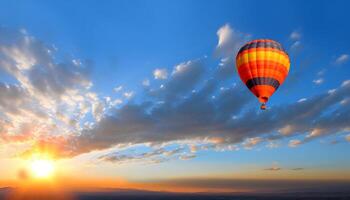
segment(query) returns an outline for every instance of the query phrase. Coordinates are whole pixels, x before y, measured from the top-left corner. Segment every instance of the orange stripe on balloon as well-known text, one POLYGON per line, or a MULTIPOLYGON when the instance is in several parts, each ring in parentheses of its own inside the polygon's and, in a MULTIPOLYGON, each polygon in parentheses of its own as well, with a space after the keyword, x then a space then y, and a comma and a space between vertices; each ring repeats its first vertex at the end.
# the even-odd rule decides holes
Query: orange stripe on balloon
POLYGON ((237 54, 236 58, 238 58, 238 57, 243 55, 247 53, 250 53, 258 51, 269 51, 281 54, 281 55, 287 57, 285 58, 289 60, 289 57, 286 52, 276 49, 272 48, 266 48, 260 47, 258 48, 251 48, 243 51, 238 54, 237 54))
POLYGON ((278 80, 282 83, 288 74, 288 71, 285 66, 282 65, 278 63, 270 61, 262 62, 264 61, 261 61, 257 62, 250 62, 242 65, 238 67, 238 72, 243 81, 247 79, 245 78, 251 78, 262 75, 258 73, 262 70, 266 71, 266 75, 268 74, 274 76, 279 77, 278 80))
POLYGON ((250 70, 250 68, 252 68, 251 70, 255 70, 255 68, 259 67, 268 68, 266 69, 272 68, 277 69, 275 70, 281 71, 286 74, 288 74, 289 70, 288 70, 287 66, 284 65, 280 63, 274 61, 268 60, 257 60, 253 61, 239 65, 237 68, 239 71, 241 67, 243 71, 244 70, 250 70))
POLYGON ((241 76, 241 80, 244 82, 248 81, 250 79, 260 77, 266 77, 273 78, 279 81, 280 85, 281 84, 284 82, 285 78, 285 76, 281 74, 274 70, 270 69, 271 70, 266 70, 264 76, 256 72, 252 73, 246 72, 239 72, 240 78, 241 76))

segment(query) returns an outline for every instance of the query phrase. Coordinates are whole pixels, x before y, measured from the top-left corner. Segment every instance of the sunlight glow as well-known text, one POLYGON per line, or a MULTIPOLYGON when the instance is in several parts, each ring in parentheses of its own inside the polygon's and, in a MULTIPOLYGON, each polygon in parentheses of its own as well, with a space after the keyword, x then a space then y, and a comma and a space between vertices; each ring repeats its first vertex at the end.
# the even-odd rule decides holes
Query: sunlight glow
POLYGON ((54 170, 54 166, 52 161, 48 160, 38 159, 40 160, 35 160, 31 163, 30 167, 33 174, 36 178, 48 178, 52 176, 54 170))

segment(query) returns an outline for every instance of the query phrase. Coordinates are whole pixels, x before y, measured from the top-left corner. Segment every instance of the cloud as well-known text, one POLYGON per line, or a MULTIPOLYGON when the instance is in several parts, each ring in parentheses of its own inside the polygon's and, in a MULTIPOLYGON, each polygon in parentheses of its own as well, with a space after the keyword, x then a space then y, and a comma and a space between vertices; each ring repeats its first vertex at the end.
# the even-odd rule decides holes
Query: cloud
POLYGON ((262 138, 258 137, 253 137, 255 138, 248 138, 243 144, 243 146, 247 149, 253 149, 251 148, 262 142, 262 138))
POLYGON ((190 154, 186 155, 181 155, 180 158, 182 160, 189 160, 194 158, 197 156, 194 154, 190 154))
POLYGON ((340 56, 336 58, 335 63, 339 65, 342 64, 346 63, 349 59, 349 55, 347 54, 341 54, 340 56))
POLYGON ((272 149, 273 148, 277 148, 281 145, 277 142, 275 141, 269 141, 267 145, 265 146, 272 149))
MULTIPOLYGON (((0 32, 5 37, 14 38, 4 43, 0 38, 0 56, 1 68, 16 81, 11 84, 0 83, 0 141, 7 141, 37 141, 38 146, 48 146, 52 149, 59 149, 58 156, 73 156, 94 151, 111 149, 112 153, 117 151, 120 146, 151 145, 155 152, 158 145, 171 144, 182 145, 186 147, 195 146, 190 149, 185 147, 178 153, 179 159, 194 158, 194 152, 202 150, 237 150, 240 145, 247 148, 251 148, 263 141, 277 141, 284 138, 291 138, 289 145, 294 147, 323 136, 340 133, 349 129, 350 116, 349 107, 339 103, 350 96, 350 81, 346 80, 337 88, 329 92, 324 92, 308 97, 308 101, 288 103, 271 106, 269 110, 262 112, 258 110, 255 97, 241 84, 222 87, 221 81, 215 77, 221 69, 210 71, 204 59, 195 59, 176 64, 166 79, 162 81, 162 87, 158 85, 143 87, 144 92, 140 92, 141 99, 126 101, 135 95, 132 91, 124 92, 125 101, 102 96, 90 90, 92 83, 89 79, 89 64, 81 60, 78 66, 70 60, 66 62, 53 59, 55 52, 39 41, 22 33, 10 33, 0 32), (298 140, 290 137, 298 136, 298 140)), ((237 37, 235 32, 226 24, 218 33, 219 40, 216 51, 221 53, 235 49, 227 46, 235 46, 244 36, 237 37)), ((100 160, 137 160, 139 154, 108 154, 100 160)), ((159 163, 166 154, 158 155, 149 159, 159 163)))
POLYGON ((349 143, 350 141, 350 134, 348 134, 345 138, 349 143))
POLYGON ((169 149, 162 147, 163 148, 150 149, 152 150, 140 153, 131 152, 127 153, 113 152, 99 156, 99 160, 110 162, 118 164, 133 163, 133 162, 152 163, 158 163, 170 160, 171 159, 177 159, 177 158, 181 159, 186 158, 190 159, 193 155, 195 158, 195 154, 185 154, 182 152, 186 150, 182 147, 180 147, 169 149), (182 155, 178 154, 182 153, 182 155))
POLYGON ((237 53, 241 46, 242 46, 252 37, 248 34, 245 34, 235 30, 231 28, 232 27, 228 24, 223 25, 225 26, 220 27, 218 31, 217 30, 218 41, 214 54, 216 55, 214 56, 221 58, 218 68, 217 73, 217 77, 224 79, 231 77, 233 77, 235 70, 235 58, 237 53))
POLYGON ((296 51, 300 49, 301 47, 301 42, 300 41, 297 41, 293 42, 293 43, 290 48, 291 51, 296 51))
POLYGON ((167 100, 172 99, 173 101, 192 90, 199 82, 203 76, 205 71, 203 60, 199 59, 200 60, 192 60, 175 65, 171 74, 171 75, 165 84, 163 84, 158 88, 148 88, 147 93, 151 96, 162 100, 166 99, 167 100))
POLYGON ((307 101, 307 98, 302 98, 297 101, 299 103, 307 101))
POLYGON ((296 31, 293 31, 290 35, 290 39, 293 40, 300 40, 302 35, 301 34, 300 32, 295 30, 296 31))
POLYGON ((272 167, 266 168, 263 170, 270 171, 279 171, 283 169, 277 165, 279 164, 277 162, 273 162, 273 163, 272 167))
POLYGON ((150 82, 149 79, 146 79, 142 81, 142 85, 146 87, 150 86, 150 82))
POLYGON ((167 79, 168 75, 167 69, 163 68, 164 69, 155 69, 153 73, 154 78, 157 79, 167 79))
POLYGON ((123 95, 125 98, 129 99, 133 97, 134 96, 134 92, 132 91, 128 91, 130 92, 124 92, 123 95))
POLYGON ((105 109, 104 104, 100 97, 89 90, 93 84, 89 78, 90 70, 92 66, 91 62, 82 60, 77 58, 62 60, 56 58, 57 49, 31 36, 25 31, 4 28, 0 28, 0 69, 10 81, 7 83, 0 82, 0 143, 6 142, 7 143, 15 142, 29 146, 34 143, 41 144, 47 142, 52 143, 52 145, 65 150, 70 148, 63 148, 66 139, 78 133, 84 128, 84 124, 91 124, 94 120, 88 119, 88 115, 93 115, 96 119, 101 117, 105 109))
POLYGON ((289 147, 296 147, 302 144, 302 141, 298 140, 290 140, 289 145, 289 147))
MULTIPOLYGON (((275 139, 304 135, 304 139, 292 139, 289 144, 290 147, 295 147, 301 144, 322 136, 339 133, 349 128, 350 117, 348 108, 341 106, 340 101, 350 95, 350 85, 346 81, 332 93, 327 92, 311 97, 306 101, 271 107, 270 110, 259 113, 256 109, 243 111, 254 98, 243 88, 237 86, 221 91, 216 81, 208 81, 195 93, 190 92, 192 87, 186 89, 187 93, 177 89, 173 89, 169 84, 174 82, 172 76, 166 84, 170 90, 164 93, 174 92, 175 99, 164 96, 157 96, 154 101, 146 101, 140 104, 128 103, 103 118, 94 128, 85 131, 79 136, 72 139, 77 154, 81 153, 110 148, 117 145, 126 144, 136 144, 151 143, 155 144, 170 143, 185 143, 194 140, 210 143, 215 146, 224 145, 232 145, 241 143, 249 147, 253 146, 263 139, 275 139), (179 97, 178 93, 185 94, 187 98, 179 97), (215 92, 217 97, 214 99, 210 98, 215 92), (162 99, 162 104, 155 103, 162 99), (327 111, 332 107, 332 112, 327 111)), ((192 73, 188 71, 181 73, 192 73)))
POLYGON ((232 56, 233 53, 237 52, 242 45, 243 45, 246 40, 250 38, 250 35, 241 33, 231 28, 232 27, 228 24, 223 25, 225 26, 220 27, 218 31, 217 30, 218 41, 215 52, 217 56, 222 57, 232 56))
POLYGON ((299 32, 301 31, 294 30, 290 35, 289 37, 292 42, 292 45, 290 47, 290 51, 295 52, 299 52, 301 50, 302 46, 301 40, 302 36, 303 35, 299 32))
POLYGON ((344 81, 343 81, 341 85, 342 87, 346 87, 350 86, 350 80, 346 80, 344 81))
POLYGON ((322 78, 317 79, 313 80, 313 83, 317 85, 321 85, 324 81, 324 79, 322 78))
POLYGON ((317 74, 319 76, 320 76, 324 75, 327 70, 325 69, 320 70, 317 74))
MULTIPOLYGON (((295 126, 288 124, 282 127, 278 130, 281 134, 287 136, 293 134, 296 130, 295 131, 295 126)), ((300 103, 299 100, 298 103, 300 103)))
POLYGON ((123 90, 123 86, 121 85, 119 86, 118 86, 113 89, 115 92, 119 92, 123 90))
POLYGON ((305 169, 303 168, 292 168, 291 170, 296 171, 300 171, 305 169))
POLYGON ((273 166, 275 167, 272 167, 264 169, 264 170, 271 171, 279 171, 282 169, 279 167, 273 166))
MULTIPOLYGON (((302 103, 297 102, 290 104, 272 107, 267 111, 260 113, 250 110, 242 112, 242 109, 247 107, 249 102, 254 99, 240 87, 233 87, 226 90, 221 90, 215 81, 208 81, 195 93, 190 92, 194 85, 186 89, 187 93, 177 89, 173 89, 169 84, 173 83, 174 77, 171 77, 166 84, 169 89, 163 93, 176 93, 172 96, 178 96, 178 93, 187 94, 186 98, 167 99, 166 96, 156 96, 156 100, 163 100, 161 104, 153 103, 149 101, 139 104, 127 104, 106 116, 91 130, 87 130, 75 139, 76 148, 83 152, 87 152, 98 149, 104 149, 121 144, 159 143, 178 142, 192 140, 200 140, 204 141, 209 138, 212 144, 233 144, 242 143, 247 146, 252 146, 265 138, 272 138, 277 139, 301 134, 305 136, 303 140, 291 139, 289 146, 294 147, 319 137, 340 132, 349 127, 348 123, 350 118, 347 108, 339 106, 339 102, 350 94, 350 85, 346 81, 332 93, 325 92, 310 98, 302 103), (217 92, 217 98, 213 99, 210 97, 217 92), (331 107, 336 108, 331 112, 326 111, 331 107), (221 140, 213 140, 214 136, 221 140), (276 131, 282 133, 276 135, 276 131), (239 116, 234 118, 231 116, 239 116)), ((191 70, 185 71, 179 70, 183 73, 191 73, 191 70)))

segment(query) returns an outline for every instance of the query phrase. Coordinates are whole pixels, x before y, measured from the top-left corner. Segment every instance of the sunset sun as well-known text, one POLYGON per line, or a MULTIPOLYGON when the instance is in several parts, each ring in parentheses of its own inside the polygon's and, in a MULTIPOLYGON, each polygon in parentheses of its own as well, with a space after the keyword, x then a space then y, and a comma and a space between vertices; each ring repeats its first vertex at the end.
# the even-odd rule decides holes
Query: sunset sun
POLYGON ((54 166, 52 161, 51 160, 39 159, 37 160, 33 160, 30 164, 30 168, 32 173, 34 177, 39 178, 47 178, 51 177, 54 171, 54 166))

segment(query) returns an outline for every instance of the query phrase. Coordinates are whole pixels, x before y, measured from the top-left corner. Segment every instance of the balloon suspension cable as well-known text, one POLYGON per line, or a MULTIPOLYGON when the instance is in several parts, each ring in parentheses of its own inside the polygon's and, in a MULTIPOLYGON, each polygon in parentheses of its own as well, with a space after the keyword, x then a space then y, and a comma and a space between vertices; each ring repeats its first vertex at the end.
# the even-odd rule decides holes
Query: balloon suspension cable
POLYGON ((266 110, 266 104, 264 103, 262 103, 260 108, 262 109, 260 110, 266 110))

